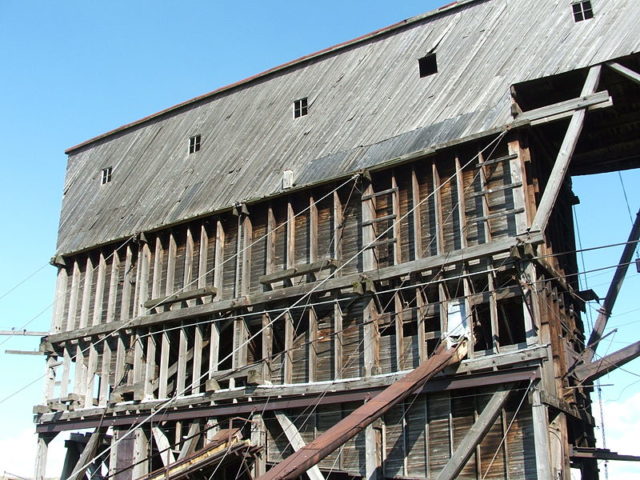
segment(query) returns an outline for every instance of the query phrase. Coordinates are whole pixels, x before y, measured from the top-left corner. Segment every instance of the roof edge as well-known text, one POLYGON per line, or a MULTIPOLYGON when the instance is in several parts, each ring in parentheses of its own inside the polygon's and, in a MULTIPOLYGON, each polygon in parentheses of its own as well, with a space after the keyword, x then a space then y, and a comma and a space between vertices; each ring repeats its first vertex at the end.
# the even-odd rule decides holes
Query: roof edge
POLYGON ((99 141, 177 111, 181 109, 251 83, 255 81, 315 59, 389 33, 409 25, 417 23, 428 18, 434 17, 469 4, 487 1, 488 0, 459 0, 444 5, 428 12, 412 17, 344 42, 326 48, 298 58, 238 81, 185 101, 104 133, 66 149, 64 153, 68 155, 99 141))

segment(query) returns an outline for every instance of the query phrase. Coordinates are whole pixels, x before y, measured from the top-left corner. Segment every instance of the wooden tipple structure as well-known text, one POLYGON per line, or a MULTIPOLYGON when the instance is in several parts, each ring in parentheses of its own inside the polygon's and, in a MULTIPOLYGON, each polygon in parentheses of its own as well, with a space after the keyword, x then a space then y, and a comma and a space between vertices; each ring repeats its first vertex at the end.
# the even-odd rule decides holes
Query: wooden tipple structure
MULTIPOLYGON (((569 479, 571 467, 580 469, 585 480, 599 477, 596 459, 616 454, 596 448, 590 398, 594 378, 638 355, 638 343, 598 363, 594 355, 631 252, 624 258, 590 339, 581 319, 588 293, 578 291, 570 176, 640 167, 640 3, 636 0, 469 0, 458 2, 276 68, 134 122, 69 149, 57 251, 52 263, 59 269, 52 332, 41 341, 48 369, 46 402, 35 407, 38 437, 37 480, 43 478, 49 441, 61 432, 84 430, 70 436, 63 478, 182 478, 441 479, 569 479)), ((632 251, 638 236, 638 221, 629 238, 632 251)))

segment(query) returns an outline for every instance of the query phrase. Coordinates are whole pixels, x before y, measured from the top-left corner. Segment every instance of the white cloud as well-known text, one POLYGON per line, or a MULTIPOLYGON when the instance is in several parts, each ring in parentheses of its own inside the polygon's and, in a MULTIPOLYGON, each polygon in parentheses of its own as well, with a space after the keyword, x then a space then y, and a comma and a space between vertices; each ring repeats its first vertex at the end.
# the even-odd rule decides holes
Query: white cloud
MULTIPOLYGON (((640 393, 636 393, 620 401, 604 401, 604 419, 607 448, 620 454, 635 455, 640 456, 640 443, 638 437, 640 430, 640 393)), ((632 462, 610 461, 608 464, 609 480, 627 480, 631 478, 640 478, 640 462, 632 462)), ((600 477, 604 480, 604 462, 600 462, 600 477)), ((598 446, 602 448, 601 437, 601 431, 597 429, 598 446)), ((596 412, 598 407, 594 404, 594 415, 599 421, 599 416, 596 412)))

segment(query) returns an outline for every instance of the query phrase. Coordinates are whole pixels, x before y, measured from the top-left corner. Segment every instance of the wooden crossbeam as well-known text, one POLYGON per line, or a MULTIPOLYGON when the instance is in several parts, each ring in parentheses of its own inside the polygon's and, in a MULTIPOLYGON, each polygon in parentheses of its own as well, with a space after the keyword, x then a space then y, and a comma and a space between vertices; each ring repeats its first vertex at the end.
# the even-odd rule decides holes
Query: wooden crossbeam
POLYGON ((640 84, 640 74, 616 62, 612 62, 607 64, 608 68, 609 67, 623 76, 639 84, 640 84))
POLYGON ((453 480, 462 470, 468 460, 475 451, 476 447, 481 441, 494 423, 510 394, 512 387, 510 386, 499 390, 494 394, 476 421, 466 434, 445 466, 440 472, 435 480, 453 480))
MULTIPOLYGON (((297 451, 306 446, 306 445, 299 431, 293 423, 285 413, 281 411, 276 411, 275 416, 294 451, 297 451)), ((314 464, 306 473, 310 480, 324 480, 324 476, 320 471, 318 466, 314 464)))
POLYGON ((580 382, 584 384, 588 384, 625 364, 634 359, 640 357, 640 340, 628 346, 591 363, 580 365, 575 369, 575 373, 580 382))
MULTIPOLYGON (((581 108, 573 112, 568 129, 567 130, 539 205, 531 227, 531 231, 540 231, 544 233, 552 211, 565 179, 569 166, 571 160, 579 139, 583 126, 586 113, 585 108, 581 108)), ((588 75, 582 90, 583 97, 593 94, 596 90, 599 82, 602 67, 598 65, 590 68, 588 75)))
POLYGON ((589 339, 585 350, 582 357, 585 363, 590 363, 601 339, 621 288, 630 263, 640 237, 640 211, 638 211, 627 242, 621 256, 615 273, 589 339))
POLYGON ((77 462, 76 463, 72 473, 67 480, 78 480, 83 478, 86 471, 89 467, 92 459, 95 455, 100 441, 107 429, 102 428, 97 428, 92 434, 77 462))
POLYGON ((212 287, 206 287, 198 289, 152 299, 149 300, 144 303, 144 307, 147 309, 180 302, 200 298, 207 296, 215 296, 217 293, 217 289, 212 287))

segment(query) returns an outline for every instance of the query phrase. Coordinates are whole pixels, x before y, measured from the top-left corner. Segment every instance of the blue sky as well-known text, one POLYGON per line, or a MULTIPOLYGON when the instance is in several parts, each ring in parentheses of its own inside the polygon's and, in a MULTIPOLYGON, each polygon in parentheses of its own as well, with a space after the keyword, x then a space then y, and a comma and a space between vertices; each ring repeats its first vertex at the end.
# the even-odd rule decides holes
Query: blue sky
MULTIPOLYGON (((256 1, 232 2, 213 1, 114 1, 106 2, 1 0, 0 7, 0 140, 2 232, 0 243, 0 330, 26 326, 32 330, 47 330, 52 316, 49 308, 54 294, 54 268, 46 265, 55 251, 58 218, 66 163, 65 149, 89 138, 172 105, 301 56, 350 39, 442 5, 445 1, 401 1, 361 0, 312 2, 256 1), (34 276, 6 295, 17 283, 36 272, 34 276)), ((582 202, 577 208, 584 248, 627 240, 630 223, 617 174, 575 180, 575 189, 582 202)), ((13 453, 0 457, 0 470, 28 476, 33 465, 27 448, 36 442, 32 435, 31 406, 42 399, 43 384, 39 381, 0 405, 0 451, 13 453)), ((6 355, 4 349, 33 350, 39 342, 32 338, 0 337, 0 401, 43 374, 45 364, 41 357, 6 355)), ((612 351, 639 339, 637 290, 640 284, 636 270, 632 267, 611 324, 620 330, 601 347, 601 353, 612 351)), ((621 420, 618 414, 626 404, 640 398, 640 377, 621 371, 604 379, 603 395, 614 414, 611 425, 640 424, 638 417, 621 420)), ((596 251, 585 256, 586 270, 616 264, 621 248, 596 251)), ((633 214, 640 206, 640 172, 622 172, 633 214)), ((589 285, 604 297, 612 269, 589 276, 589 285)), ((608 434, 611 449, 616 441, 625 441, 621 432, 608 434)), ((630 372, 640 371, 637 361, 626 366, 630 372)), ((629 454, 629 444, 618 448, 629 454)), ((50 464, 59 464, 61 459, 52 458, 50 464)))

